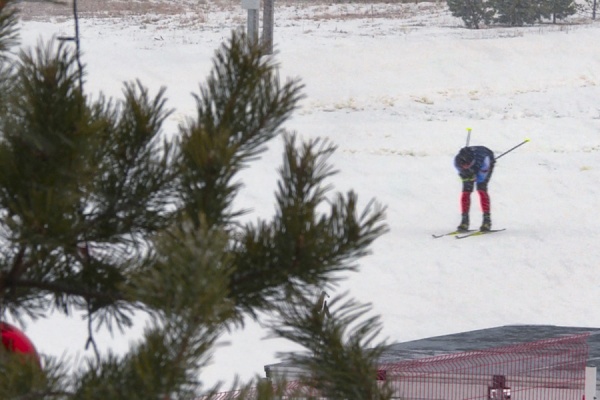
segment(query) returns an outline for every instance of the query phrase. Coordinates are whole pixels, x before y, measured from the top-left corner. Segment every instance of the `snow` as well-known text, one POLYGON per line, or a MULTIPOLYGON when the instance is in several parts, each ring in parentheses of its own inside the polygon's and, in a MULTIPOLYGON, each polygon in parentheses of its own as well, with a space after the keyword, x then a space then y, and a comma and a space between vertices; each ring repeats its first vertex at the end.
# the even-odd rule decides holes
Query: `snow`
MULTIPOLYGON (((339 146, 331 161, 340 172, 333 180, 336 191, 356 190, 363 205, 373 198, 386 205, 390 232, 374 243, 371 255, 360 260, 360 272, 346 276, 333 295, 345 292, 373 306, 373 312, 381 315, 384 327, 381 339, 396 342, 509 324, 541 324, 600 327, 600 315, 597 311, 600 249, 600 52, 597 47, 600 25, 594 22, 514 28, 495 27, 478 30, 464 30, 461 21, 450 16, 441 3, 399 4, 370 4, 278 5, 274 37, 281 77, 299 77, 306 86, 302 107, 285 126, 306 138, 325 137, 339 146), (461 240, 452 238, 432 239, 431 234, 452 230, 459 222, 460 182, 452 166, 453 155, 465 144, 467 128, 472 128, 471 144, 487 145, 499 155, 527 138, 531 141, 498 161, 490 186, 494 228, 508 228, 503 233, 461 240)), ((177 110, 164 129, 166 134, 176 134, 176 125, 195 113, 192 95, 211 69, 212 56, 222 41, 245 22, 246 12, 235 5, 224 11, 203 5, 204 20, 185 25, 185 15, 97 18, 82 18, 81 29, 88 92, 120 97, 123 82, 139 79, 154 92, 166 85, 169 105, 177 110)), ((284 340, 266 339, 266 332, 250 322, 245 329, 224 338, 212 364, 200 376, 209 385, 221 379, 230 384, 235 373, 245 380, 264 373, 262 366, 278 362, 277 352, 298 349, 284 340)), ((79 319, 54 318, 26 325, 26 332, 43 354, 70 357, 92 356, 92 350, 84 350, 87 328, 79 319)), ((283 151, 281 140, 275 140, 261 160, 242 175, 245 186, 239 203, 254 209, 251 220, 273 215, 275 185, 283 151)), ((56 35, 72 35, 72 20, 51 17, 22 22, 22 43, 28 46, 56 35)), ((98 338, 102 350, 125 351, 142 328, 140 323, 125 338, 100 331, 98 338)), ((477 195, 473 194, 471 212, 472 227, 478 227, 481 217, 477 195)))

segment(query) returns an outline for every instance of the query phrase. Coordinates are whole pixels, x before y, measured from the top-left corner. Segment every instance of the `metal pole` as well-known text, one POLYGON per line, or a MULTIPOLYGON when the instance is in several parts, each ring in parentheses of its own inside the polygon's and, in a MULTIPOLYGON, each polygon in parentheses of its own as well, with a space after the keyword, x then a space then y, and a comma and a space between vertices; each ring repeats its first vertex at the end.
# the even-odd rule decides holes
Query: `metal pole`
POLYGON ((510 152, 521 146, 526 143, 530 141, 529 139, 525 139, 524 141, 515 146, 508 150, 496 157, 495 156, 495 160, 496 160, 510 152))
POLYGON ((258 9, 248 9, 248 25, 247 30, 248 38, 254 43, 258 43, 259 18, 258 9))
POLYGON ((79 27, 78 13, 77 4, 77 0, 73 0, 73 10, 75 29, 75 36, 74 38, 76 46, 76 59, 78 67, 79 74, 78 79, 79 81, 80 93, 83 93, 83 67, 80 56, 81 56, 80 42, 79 27))
POLYGON ((262 44, 265 54, 272 54, 273 52, 274 11, 274 0, 264 0, 263 13, 263 23, 262 44))
POLYGON ((466 146, 464 147, 468 147, 470 142, 471 130, 471 128, 467 128, 468 136, 467 134, 466 146))
POLYGON ((241 2, 242 8, 248 10, 247 27, 247 31, 248 39, 255 44, 259 43, 258 42, 259 18, 258 9, 259 11, 260 0, 242 0, 241 2))

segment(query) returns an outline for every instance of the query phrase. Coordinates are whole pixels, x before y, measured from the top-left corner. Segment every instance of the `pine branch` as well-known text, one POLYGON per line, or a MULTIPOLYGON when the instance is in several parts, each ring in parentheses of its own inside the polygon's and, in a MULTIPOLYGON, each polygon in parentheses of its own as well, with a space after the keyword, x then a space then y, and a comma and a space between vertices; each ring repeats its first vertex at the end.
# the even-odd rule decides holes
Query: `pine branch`
POLYGON ((12 282, 11 286, 16 288, 20 287, 37 289, 51 293, 69 296, 76 296, 88 299, 94 299, 111 304, 120 301, 125 300, 124 296, 118 292, 108 293, 104 291, 97 291, 73 285, 73 283, 37 281, 33 280, 21 279, 12 282))
POLYGON ((7 289, 14 285, 14 283, 22 274, 27 268, 29 264, 24 262, 25 248, 24 246, 21 246, 17 252, 13 261, 12 266, 8 273, 0 273, 0 293, 4 293, 7 289))
POLYGON ((6 54, 10 49, 13 46, 17 43, 18 39, 17 23, 18 25, 17 11, 14 5, 17 0, 0 0, 0 62, 4 62, 6 58, 6 54))
POLYGON ((377 361, 384 348, 384 343, 372 345, 381 328, 378 317, 365 318, 370 309, 369 305, 361 305, 352 300, 340 304, 344 296, 333 299, 329 304, 330 318, 313 306, 310 299, 306 297, 291 298, 278 308, 282 320, 273 324, 272 329, 275 334, 301 345, 309 351, 304 354, 298 353, 286 355, 287 361, 303 370, 302 382, 308 387, 316 389, 321 397, 332 399, 391 399, 393 392, 387 384, 379 387, 376 380, 377 361))
POLYGON ((232 182, 233 177, 250 162, 265 150, 264 144, 280 133, 280 126, 293 112, 302 96, 300 92, 302 86, 295 79, 281 84, 276 73, 276 66, 265 55, 261 47, 251 46, 245 35, 234 33, 228 43, 224 44, 216 54, 212 73, 204 86, 200 88, 200 95, 195 95, 197 106, 197 118, 181 128, 181 152, 177 162, 181 178, 179 191, 186 216, 198 226, 200 214, 210 226, 229 223, 245 211, 232 211, 232 203, 241 186, 232 182))
MULTIPOLYGON (((314 359, 329 360, 323 376, 311 375, 311 385, 333 398, 385 399, 373 382, 373 363, 379 349, 363 350, 379 331, 376 317, 362 323, 363 309, 350 303, 336 311, 335 301, 329 304, 331 319, 322 320, 327 307, 324 301, 320 313, 312 313, 302 294, 315 287, 327 287, 336 281, 336 272, 356 270, 356 260, 366 255, 372 242, 387 231, 384 207, 371 200, 361 212, 355 192, 329 195, 333 188, 327 181, 336 171, 328 161, 336 146, 320 139, 297 144, 295 135, 285 136, 284 160, 276 200, 277 210, 272 220, 239 227, 237 218, 247 211, 232 206, 242 185, 233 179, 265 150, 267 142, 283 133, 283 124, 297 107, 303 86, 296 79, 280 82, 274 60, 237 33, 217 52, 211 74, 196 96, 197 115, 182 128, 178 140, 160 142, 163 123, 170 114, 162 88, 154 97, 140 82, 125 84, 123 101, 86 99, 82 90, 77 55, 64 44, 50 44, 22 54, 14 68, 7 68, 0 76, 0 128, 3 136, 0 147, 0 293, 5 311, 45 317, 51 308, 48 293, 54 298, 54 307, 69 315, 71 309, 88 311, 88 340, 94 345, 92 326, 130 325, 133 309, 150 315, 152 323, 142 339, 121 356, 98 354, 73 374, 46 375, 47 381, 20 388, 16 381, 0 380, 0 398, 27 396, 97 399, 199 398, 199 371, 209 363, 217 338, 234 325, 242 325, 246 314, 258 319, 262 311, 278 310, 283 299, 294 306, 281 311, 281 324, 274 332, 304 345, 314 357, 296 360, 315 372, 314 359)), ((10 37, 11 19, 0 6, 0 53, 10 37)), ((283 392, 259 384, 264 400, 283 392)))
POLYGON ((333 273, 355 269, 354 262, 368 253, 368 247, 377 238, 388 231, 384 221, 385 209, 373 201, 369 202, 360 215, 357 210, 357 197, 352 191, 345 196, 338 194, 330 204, 327 214, 323 203, 329 202, 325 195, 330 188, 325 181, 336 172, 327 162, 336 147, 328 143, 316 140, 305 144, 298 150, 295 145, 295 135, 286 136, 285 156, 277 196, 279 211, 271 223, 261 222, 256 226, 246 225, 235 250, 237 267, 232 279, 230 290, 238 303, 260 308, 268 309, 274 298, 281 298, 281 287, 292 290, 296 287, 324 286, 326 282, 335 280, 333 273))

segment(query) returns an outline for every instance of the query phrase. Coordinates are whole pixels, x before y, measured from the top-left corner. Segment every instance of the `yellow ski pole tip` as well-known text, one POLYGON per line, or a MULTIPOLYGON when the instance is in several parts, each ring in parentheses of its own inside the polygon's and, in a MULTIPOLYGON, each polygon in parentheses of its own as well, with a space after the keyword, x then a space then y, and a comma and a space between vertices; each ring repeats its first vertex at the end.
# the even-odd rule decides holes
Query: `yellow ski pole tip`
POLYGON ((526 139, 523 141, 528 142, 531 140, 529 138, 524 138, 526 139))

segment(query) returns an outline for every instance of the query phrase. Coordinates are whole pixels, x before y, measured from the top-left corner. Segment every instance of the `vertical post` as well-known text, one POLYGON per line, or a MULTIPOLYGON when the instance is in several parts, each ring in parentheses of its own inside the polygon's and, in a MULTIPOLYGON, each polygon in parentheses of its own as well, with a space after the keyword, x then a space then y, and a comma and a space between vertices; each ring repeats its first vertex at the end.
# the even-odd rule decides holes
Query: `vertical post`
POLYGON ((73 0, 73 11, 75 27, 75 34, 76 54, 76 58, 78 66, 79 75, 78 79, 79 81, 80 93, 83 94, 83 66, 81 60, 80 38, 79 31, 79 20, 78 15, 77 0, 73 0))
POLYGON ((585 366, 585 381, 584 385, 585 389, 584 399, 594 399, 596 390, 596 379, 597 381, 596 372, 596 367, 589 367, 585 366))
POLYGON ((258 11, 259 9, 260 0, 241 0, 242 9, 248 9, 247 29, 247 33, 249 40, 253 41, 254 43, 258 43, 259 17, 258 11))
POLYGON ((274 0, 264 0, 263 13, 263 26, 262 41, 264 50, 266 54, 273 54, 273 42, 274 20, 274 0))
POLYGON ((79 21, 77 4, 77 0, 73 0, 72 11, 73 11, 75 30, 74 36, 70 37, 61 36, 57 37, 58 40, 63 41, 73 41, 75 45, 75 55, 78 67, 78 78, 80 94, 83 94, 83 66, 81 62, 80 36, 79 33, 79 21))
POLYGON ((259 38, 258 32, 259 28, 259 18, 258 9, 248 9, 248 37, 255 43, 257 43, 259 38))

